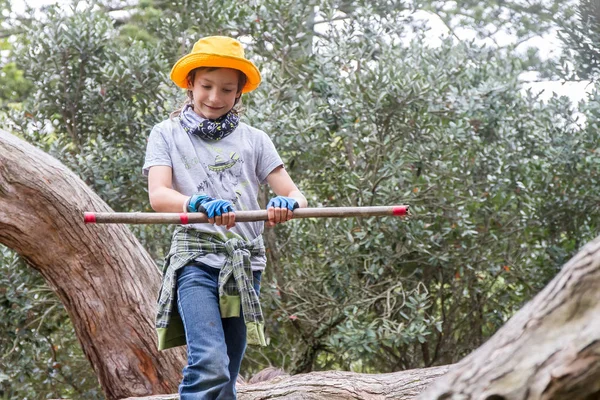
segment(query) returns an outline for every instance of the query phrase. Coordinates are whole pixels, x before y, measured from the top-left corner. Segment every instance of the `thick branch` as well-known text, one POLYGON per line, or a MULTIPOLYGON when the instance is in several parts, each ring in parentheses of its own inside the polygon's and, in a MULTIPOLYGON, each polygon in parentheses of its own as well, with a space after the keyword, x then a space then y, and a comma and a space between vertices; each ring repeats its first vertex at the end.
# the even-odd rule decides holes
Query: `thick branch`
POLYGON ((93 367, 108 399, 172 392, 176 389, 185 357, 181 350, 159 353, 155 344, 154 323, 155 300, 160 280, 159 273, 152 259, 126 227, 117 225, 85 225, 82 218, 84 210, 110 211, 109 207, 74 174, 55 159, 5 131, 0 130, 0 242, 18 253, 43 275, 48 284, 56 293, 68 312, 83 350, 93 367))
POLYGON ((522 400, 559 400, 596 399, 600 396, 600 281, 600 236, 587 245, 563 267, 562 271, 531 301, 521 310, 485 344, 458 364, 445 376, 424 393, 420 399, 433 400, 471 399, 522 400))

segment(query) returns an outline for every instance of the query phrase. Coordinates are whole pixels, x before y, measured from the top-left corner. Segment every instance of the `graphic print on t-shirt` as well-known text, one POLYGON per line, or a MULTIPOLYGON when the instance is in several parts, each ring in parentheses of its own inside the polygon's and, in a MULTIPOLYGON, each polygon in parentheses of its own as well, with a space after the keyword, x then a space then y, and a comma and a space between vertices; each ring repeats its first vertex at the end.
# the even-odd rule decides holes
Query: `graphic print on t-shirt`
MULTIPOLYGON (((204 166, 208 177, 214 188, 221 198, 230 201, 235 207, 238 201, 241 196, 241 192, 238 188, 242 175, 242 165, 243 161, 236 152, 230 154, 229 159, 225 159, 219 155, 215 156, 214 162, 204 166)), ((203 181, 198 187, 201 193, 200 187, 205 186, 209 182, 203 181)))

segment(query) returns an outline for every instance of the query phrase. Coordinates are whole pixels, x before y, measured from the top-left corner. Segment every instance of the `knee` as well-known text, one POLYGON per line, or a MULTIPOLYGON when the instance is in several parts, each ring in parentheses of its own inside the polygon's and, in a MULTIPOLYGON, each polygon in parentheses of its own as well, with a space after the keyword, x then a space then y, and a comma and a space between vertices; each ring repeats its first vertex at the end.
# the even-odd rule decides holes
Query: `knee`
POLYGON ((228 382, 230 378, 229 367, 229 359, 226 353, 215 349, 207 352, 204 356, 196 360, 188 365, 189 370, 195 375, 199 375, 203 380, 210 381, 216 384, 223 382, 228 382))

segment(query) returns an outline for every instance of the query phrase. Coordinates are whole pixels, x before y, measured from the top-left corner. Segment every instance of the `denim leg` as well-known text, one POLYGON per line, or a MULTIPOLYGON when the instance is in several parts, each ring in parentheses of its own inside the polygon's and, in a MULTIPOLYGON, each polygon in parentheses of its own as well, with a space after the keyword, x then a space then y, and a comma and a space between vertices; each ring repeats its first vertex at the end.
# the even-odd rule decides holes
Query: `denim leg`
POLYGON ((228 365, 229 363, 219 308, 218 295, 218 279, 219 269, 203 265, 193 264, 184 267, 178 275, 177 284, 178 308, 184 324, 187 344, 188 364, 183 371, 183 379, 179 388, 180 400, 215 400, 230 380, 228 365))
MULTIPOLYGON (((243 357, 245 353, 247 342, 245 321, 243 317, 242 310, 240 310, 240 317, 222 318, 225 336, 225 340, 227 347, 227 352, 229 360, 229 368, 230 380, 223 390, 223 399, 232 399, 236 398, 236 389, 235 385, 240 369, 243 357)), ((260 294, 261 271, 253 271, 254 283, 254 289, 259 296, 260 294)))
MULTIPOLYGON (((183 371, 183 379, 179 388, 180 400, 228 400, 236 398, 235 385, 246 346, 246 329, 243 317, 221 319, 219 308, 218 283, 219 269, 200 264, 192 264, 185 267, 179 272, 177 282, 178 308, 184 324, 187 342, 188 364, 183 371)), ((260 288, 261 272, 257 270, 254 274, 254 287, 258 295, 260 288)))

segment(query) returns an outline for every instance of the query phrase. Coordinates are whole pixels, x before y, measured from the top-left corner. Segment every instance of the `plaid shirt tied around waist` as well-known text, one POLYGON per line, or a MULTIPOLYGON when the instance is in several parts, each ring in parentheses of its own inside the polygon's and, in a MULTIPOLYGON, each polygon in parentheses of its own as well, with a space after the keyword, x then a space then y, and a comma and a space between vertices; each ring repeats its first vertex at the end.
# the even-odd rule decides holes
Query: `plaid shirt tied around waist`
POLYGON ((264 320, 258 296, 254 289, 250 258, 252 256, 262 256, 266 253, 262 235, 251 241, 246 241, 237 235, 228 239, 212 234, 202 232, 186 226, 178 226, 173 233, 170 250, 162 269, 163 278, 158 300, 156 323, 158 338, 158 349, 162 350, 186 344, 184 327, 176 305, 177 281, 177 271, 194 260, 209 253, 222 253, 226 255, 225 265, 221 269, 218 278, 221 318, 239 317, 240 304, 247 329, 247 344, 266 346, 266 341, 264 333, 264 320))

